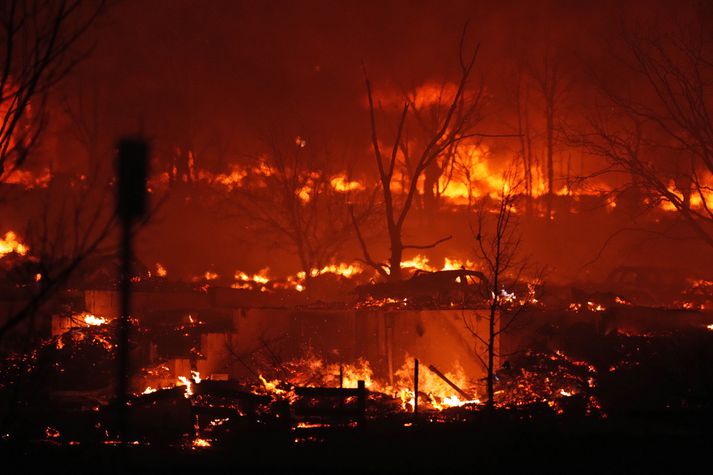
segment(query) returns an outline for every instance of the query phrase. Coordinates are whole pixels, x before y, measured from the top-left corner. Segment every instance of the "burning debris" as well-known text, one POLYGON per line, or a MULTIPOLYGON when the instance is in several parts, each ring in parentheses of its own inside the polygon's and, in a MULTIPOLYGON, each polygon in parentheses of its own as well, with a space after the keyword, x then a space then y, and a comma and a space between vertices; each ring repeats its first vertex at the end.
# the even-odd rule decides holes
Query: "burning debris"
POLYGON ((596 396, 597 369, 589 363, 575 360, 558 351, 551 354, 529 351, 498 371, 498 386, 499 404, 504 408, 516 408, 534 405, 547 405, 557 414, 579 410, 581 415, 590 415, 603 416, 602 408, 596 396))
MULTIPOLYGON (((156 304, 155 296, 166 291, 164 303, 176 299, 176 309, 148 311, 137 294, 137 316, 132 318, 131 354, 138 367, 132 377, 129 405, 130 441, 137 444, 167 444, 191 450, 214 450, 241 439, 251 430, 286 432, 298 444, 322 441, 319 431, 350 430, 370 424, 454 423, 470 420, 487 410, 484 371, 460 363, 470 358, 478 364, 478 354, 456 349, 459 358, 432 359, 447 348, 422 344, 427 339, 437 343, 456 328, 464 329, 464 314, 471 312, 476 323, 487 300, 488 279, 482 272, 464 269, 466 262, 448 258, 439 271, 419 256, 413 263, 420 266, 408 280, 356 285, 369 272, 361 265, 331 264, 310 272, 310 280, 331 276, 353 284, 352 300, 346 304, 285 309, 215 308, 218 289, 252 295, 274 295, 286 289, 301 294, 309 276, 301 272, 285 279, 274 279, 266 267, 253 274, 238 271, 227 283, 212 270, 201 275, 200 285, 172 283, 165 265, 156 262, 151 271, 140 266, 136 285, 156 304), (345 340, 323 345, 312 328, 342 336, 351 325, 356 343, 370 334, 376 347, 361 342, 351 350, 345 340), (205 302, 201 308, 185 310, 186 302, 205 302), (306 341, 319 343, 320 348, 305 346, 306 341)), ((585 325, 598 338, 618 339, 617 355, 603 361, 596 351, 584 355, 563 344, 563 349, 534 347, 498 363, 495 385, 495 410, 515 414, 550 414, 557 417, 606 418, 619 402, 611 393, 612 377, 638 371, 646 357, 637 349, 659 343, 654 333, 630 333, 632 312, 671 311, 666 308, 642 307, 631 292, 571 294, 582 298, 574 303, 554 299, 540 280, 501 286, 502 320, 519 313, 525 328, 541 324, 540 332, 555 325, 585 325), (559 321, 547 320, 562 311, 559 321)), ((28 358, 11 353, 3 366, 3 393, 9 394, 22 373, 48 389, 52 409, 58 404, 89 417, 80 431, 39 413, 33 413, 27 431, 52 444, 118 443, 113 390, 115 366, 117 312, 113 291, 90 292, 52 317, 51 337, 28 358)), ((707 281, 693 280, 681 295, 707 294, 707 281)), ((18 256, 27 256, 29 250, 16 239, 6 238, 18 256)), ((699 327, 709 334, 711 320, 701 312, 705 305, 698 307, 699 327)), ((37 396, 21 395, 26 403, 37 404, 37 396)), ((670 308, 690 309, 674 301, 670 308)))

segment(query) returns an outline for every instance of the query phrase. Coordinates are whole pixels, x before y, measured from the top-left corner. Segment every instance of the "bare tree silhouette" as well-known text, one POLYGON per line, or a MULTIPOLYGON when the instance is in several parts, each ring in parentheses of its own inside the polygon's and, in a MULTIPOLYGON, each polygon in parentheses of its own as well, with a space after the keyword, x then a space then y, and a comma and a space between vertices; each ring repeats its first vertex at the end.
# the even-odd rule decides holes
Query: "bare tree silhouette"
POLYGON ((487 326, 487 337, 483 338, 477 328, 479 316, 468 317, 464 316, 464 323, 473 336, 481 343, 485 350, 484 358, 478 354, 486 369, 487 407, 492 410, 494 406, 495 357, 499 355, 499 336, 508 330, 524 307, 516 308, 503 322, 502 311, 514 297, 508 294, 504 287, 506 279, 511 283, 518 281, 527 264, 519 254, 521 240, 514 214, 517 201, 522 197, 523 180, 517 178, 516 168, 510 167, 503 175, 502 185, 496 201, 497 207, 494 213, 483 205, 479 210, 477 220, 477 228, 473 229, 478 253, 488 279, 487 314, 485 318, 487 326))
MULTIPOLYGON (((385 278, 392 281, 401 281, 401 264, 404 251, 408 249, 425 249, 432 248, 449 239, 450 235, 432 243, 422 245, 403 242, 403 228, 418 192, 419 180, 439 158, 452 154, 457 144, 468 138, 478 136, 473 131, 479 97, 478 93, 473 94, 469 93, 470 80, 479 49, 477 44, 469 54, 465 47, 467 24, 460 37, 459 50, 460 77, 454 92, 442 114, 434 114, 431 126, 425 127, 424 118, 414 112, 413 101, 406 97, 397 127, 397 131, 388 156, 382 153, 376 117, 376 110, 371 83, 365 71, 365 80, 369 107, 373 153, 379 175, 378 189, 382 193, 386 228, 389 237, 390 253, 387 263, 374 261, 369 252, 367 244, 355 219, 354 225, 362 250, 364 262, 375 269, 385 278), (410 150, 409 144, 404 135, 409 117, 409 110, 422 129, 430 129, 430 133, 423 140, 417 151, 410 150), (408 166, 403 181, 405 193, 402 200, 395 196, 393 187, 397 162, 401 156, 408 166)), ((443 165, 436 165, 440 169, 443 165)))
MULTIPOLYGON (((334 156, 330 151, 318 144, 300 137, 293 139, 278 138, 273 136, 268 142, 268 151, 256 157, 251 157, 241 185, 234 190, 238 198, 234 202, 238 209, 238 214, 247 221, 264 242, 267 235, 279 244, 294 252, 306 277, 308 285, 314 269, 321 269, 333 259, 348 240, 353 237, 351 208, 354 201, 374 201, 363 197, 364 190, 349 187, 349 178, 341 175, 334 156)), ((369 217, 373 206, 367 204, 354 218, 360 223, 369 217)))
POLYGON ((0 70, 0 181, 4 180, 15 169, 23 164, 38 141, 47 121, 46 112, 47 96, 50 90, 72 70, 90 51, 80 48, 81 40, 100 14, 106 9, 107 1, 101 0, 87 4, 77 0, 25 1, 21 0, 9 0, 2 3, 0 14, 0 70))
POLYGON ((713 122, 711 118, 710 96, 712 92, 713 63, 710 38, 701 23, 671 29, 668 33, 648 33, 625 31, 624 38, 628 48, 625 66, 633 75, 632 80, 641 85, 634 90, 609 84, 602 78, 597 82, 605 102, 595 109, 589 118, 588 131, 574 135, 573 142, 592 154, 606 159, 608 165, 598 173, 619 173, 630 177, 631 184, 653 206, 663 202, 669 203, 700 239, 713 247, 713 210, 710 206, 713 189, 710 178, 713 174, 713 122))

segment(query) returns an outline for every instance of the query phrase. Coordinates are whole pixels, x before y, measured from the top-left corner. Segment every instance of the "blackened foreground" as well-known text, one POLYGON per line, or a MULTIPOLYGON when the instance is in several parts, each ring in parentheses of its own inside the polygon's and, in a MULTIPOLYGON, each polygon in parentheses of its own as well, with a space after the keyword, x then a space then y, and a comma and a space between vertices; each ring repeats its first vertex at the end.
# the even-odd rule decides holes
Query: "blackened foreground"
POLYGON ((257 472, 310 473, 316 472, 339 473, 349 472, 378 473, 442 472, 458 469, 468 473, 513 473, 517 472, 580 473, 584 472, 625 473, 656 472, 678 473, 704 469, 708 464, 713 434, 710 430, 713 414, 689 411, 684 413, 636 414, 609 420, 539 417, 529 420, 499 414, 489 417, 483 414, 467 423, 422 423, 407 427, 397 424, 368 425, 361 429, 332 429, 309 432, 300 430, 270 431, 246 435, 237 443, 216 448, 163 448, 155 446, 137 446, 125 448, 110 446, 54 446, 45 444, 18 446, 4 443, 2 447, 3 465, 9 473, 217 473, 257 472))

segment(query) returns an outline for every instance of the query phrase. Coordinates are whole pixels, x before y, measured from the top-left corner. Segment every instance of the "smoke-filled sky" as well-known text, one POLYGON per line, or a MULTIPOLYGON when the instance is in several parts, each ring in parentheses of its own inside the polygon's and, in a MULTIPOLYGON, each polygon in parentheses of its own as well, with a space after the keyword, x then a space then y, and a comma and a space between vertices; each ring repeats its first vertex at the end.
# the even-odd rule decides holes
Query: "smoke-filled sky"
MULTIPOLYGON (((177 144, 202 150, 208 165, 230 160, 229 155, 249 151, 263 134, 275 130, 289 134, 315 135, 342 148, 368 144, 368 119, 364 105, 363 62, 376 88, 407 92, 427 81, 453 80, 457 71, 458 40, 465 21, 469 21, 468 45, 481 44, 475 77, 484 83, 492 106, 487 112, 492 119, 504 115, 501 98, 508 96, 508 78, 520 64, 536 64, 547 54, 557 54, 575 83, 587 68, 606 69, 622 23, 649 17, 670 18, 678 13, 677 2, 642 2, 500 1, 416 1, 292 2, 156 0, 148 1, 125 0, 112 6, 92 34, 93 53, 64 85, 70 96, 80 89, 84 96, 99 98, 107 132, 132 132, 143 128, 156 140, 160 150, 177 144)), ((495 119, 490 126, 497 128, 502 125, 495 119)))

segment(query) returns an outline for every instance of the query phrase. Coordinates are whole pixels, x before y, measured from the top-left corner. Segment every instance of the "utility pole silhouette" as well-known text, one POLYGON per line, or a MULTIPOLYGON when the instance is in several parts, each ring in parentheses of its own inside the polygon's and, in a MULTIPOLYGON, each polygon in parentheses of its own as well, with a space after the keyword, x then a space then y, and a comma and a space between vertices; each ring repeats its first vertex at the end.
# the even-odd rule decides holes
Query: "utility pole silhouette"
POLYGON ((117 169, 117 214, 121 222, 121 235, 120 302, 120 317, 118 331, 118 377, 117 386, 118 428, 120 440, 124 443, 128 443, 127 407, 130 377, 129 351, 131 280, 133 248, 132 231, 134 223, 145 215, 147 210, 147 194, 146 190, 148 170, 148 157, 149 151, 147 142, 141 138, 125 138, 118 142, 117 169))

